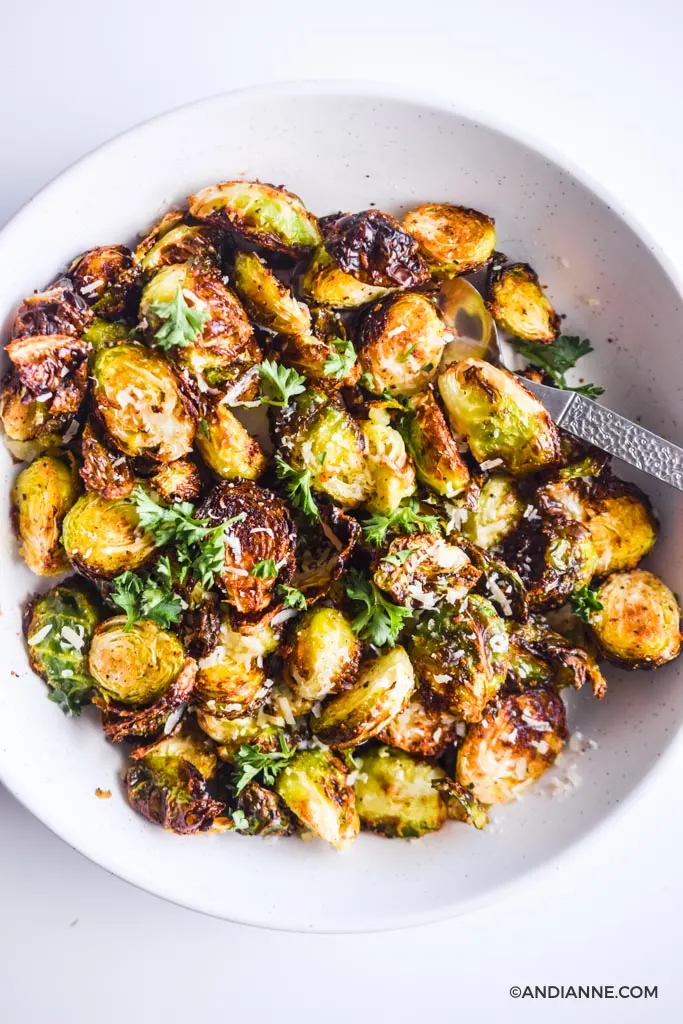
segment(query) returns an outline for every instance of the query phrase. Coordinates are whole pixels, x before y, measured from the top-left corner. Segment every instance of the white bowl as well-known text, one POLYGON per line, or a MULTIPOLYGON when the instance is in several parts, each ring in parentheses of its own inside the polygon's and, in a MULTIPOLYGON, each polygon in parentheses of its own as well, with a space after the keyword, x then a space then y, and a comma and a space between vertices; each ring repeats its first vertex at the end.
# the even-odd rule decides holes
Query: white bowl
MULTIPOLYGON (((47 283, 70 258, 92 245, 131 240, 163 211, 204 185, 238 176, 255 177, 293 189, 316 214, 376 206, 394 212, 427 200, 449 200, 483 210, 496 217, 500 249, 516 259, 530 260, 566 318, 565 329, 592 338, 596 351, 581 367, 587 378, 605 384, 607 404, 677 442, 683 441, 677 419, 683 375, 680 359, 681 297, 647 242, 595 190, 536 149, 459 113, 452 106, 407 98, 377 86, 307 83, 231 93, 184 108, 129 131, 82 160, 33 199, 0 234, 1 310, 5 325, 22 296, 47 283)), ((680 729, 683 697, 677 663, 652 675, 608 670, 609 696, 600 704, 584 693, 571 704, 571 726, 600 744, 581 756, 567 755, 560 776, 574 758, 584 782, 562 801, 540 792, 497 812, 505 828, 480 833, 455 823, 419 841, 398 842, 365 835, 342 855, 318 843, 258 841, 236 836, 176 837, 150 825, 129 808, 119 786, 122 752, 104 741, 94 713, 69 721, 46 699, 44 684, 30 672, 21 635, 21 604, 40 585, 17 559, 7 513, 9 485, 16 470, 3 448, 1 459, 0 559, 3 585, 0 642, 5 668, 0 689, 0 775, 10 791, 69 844, 114 873, 168 900, 234 921, 298 930, 357 931, 403 926, 449 916, 481 902, 554 859, 611 815, 647 776, 680 729), (96 799, 96 786, 113 791, 111 800, 96 799)), ((643 478, 662 519, 661 538, 649 563, 674 589, 683 592, 683 551, 679 543, 683 505, 676 494, 643 478)))

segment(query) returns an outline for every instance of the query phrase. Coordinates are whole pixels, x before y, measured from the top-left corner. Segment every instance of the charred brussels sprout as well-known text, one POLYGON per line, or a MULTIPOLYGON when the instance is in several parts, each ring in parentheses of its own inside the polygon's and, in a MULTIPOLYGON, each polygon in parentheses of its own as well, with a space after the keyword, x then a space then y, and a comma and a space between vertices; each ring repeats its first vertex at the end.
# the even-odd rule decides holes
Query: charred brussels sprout
POLYGON ((306 700, 319 701, 349 684, 356 676, 360 651, 359 642, 346 616, 337 608, 317 608, 306 613, 296 624, 290 648, 284 665, 284 679, 295 693, 306 700))
POLYGON ((287 190, 259 182, 229 181, 204 188, 189 198, 189 210, 193 216, 268 250, 296 257, 306 254, 320 243, 321 237, 316 218, 307 211, 300 198, 287 190))
POLYGON ((480 490, 475 508, 469 511, 462 525, 462 532, 470 540, 485 549, 497 546, 520 524, 525 511, 526 505, 521 496, 514 480, 504 474, 494 473, 485 481, 480 490))
POLYGON ((435 375, 442 357, 447 338, 443 322, 434 304, 428 295, 418 292, 405 292, 388 296, 370 308, 364 316, 359 327, 359 358, 363 370, 371 376, 370 389, 379 392, 387 391, 391 394, 411 395, 424 390, 435 375))
POLYGON ((6 445, 14 454, 16 449, 22 461, 26 461, 23 457, 24 451, 34 451, 36 455, 42 450, 41 445, 61 444, 61 433, 66 425, 65 418, 52 416, 46 411, 44 403, 35 401, 16 375, 10 374, 3 383, 0 392, 0 421, 6 445), (36 447, 29 445, 33 441, 37 441, 36 447))
POLYGON ((67 570, 69 565, 61 540, 61 530, 65 515, 77 500, 79 492, 78 477, 74 459, 68 452, 63 455, 44 455, 34 461, 17 476, 11 495, 12 518, 19 541, 19 552, 29 568, 39 576, 57 575, 67 570))
POLYGON ((396 220, 387 213, 373 209, 354 214, 328 217, 321 224, 325 249, 329 255, 344 273, 367 285, 385 288, 409 288, 424 283, 429 277, 428 268, 419 254, 417 241, 404 231, 396 220))
POLYGON ((367 420, 362 423, 362 429, 365 440, 367 464, 371 482, 371 492, 366 499, 366 505, 372 512, 387 516, 396 510, 403 500, 413 494, 416 488, 416 475, 412 460, 406 451, 405 443, 400 433, 392 427, 373 420, 367 420))
POLYGON ((490 277, 487 299, 487 305, 498 325, 510 334, 527 342, 550 343, 557 338, 560 328, 560 319, 541 286, 537 275, 529 265, 520 263, 494 269, 490 277))
POLYGON ((197 466, 188 459, 184 458, 165 464, 149 479, 149 484, 158 495, 166 502, 194 501, 201 493, 201 478, 197 466))
POLYGON ((567 734, 565 706, 560 696, 550 690, 540 688, 508 696, 488 710, 481 722, 470 726, 459 750, 456 773, 457 781, 483 803, 489 805, 508 802, 517 798, 554 763, 564 744, 567 734))
POLYGON ((457 735, 455 717, 438 709, 430 708, 419 697, 414 699, 377 734, 377 738, 391 746, 415 755, 430 758, 442 757, 449 745, 455 742, 457 735))
POLYGON ((89 345, 83 338, 57 334, 16 338, 5 347, 18 379, 29 395, 45 407, 44 416, 66 416, 77 412, 85 395, 87 386, 89 345))
POLYGON ((162 462, 172 462, 190 452, 195 434, 195 413, 182 391, 178 378, 163 357, 137 344, 126 344, 100 350, 93 361, 93 398, 98 416, 115 445, 125 454, 131 456, 148 455, 162 462))
POLYGON ((433 608, 439 600, 445 600, 451 604, 463 598, 478 581, 482 572, 472 565, 468 556, 457 544, 447 542, 436 533, 425 533, 398 537, 392 540, 387 551, 378 562, 373 577, 376 585, 390 594, 399 605, 433 608))
POLYGON ((396 646, 387 653, 372 659, 361 666, 359 677, 352 687, 333 697, 323 707, 320 717, 312 723, 315 732, 323 742, 335 747, 342 748, 354 746, 373 737, 391 721, 406 705, 415 685, 413 668, 404 647, 396 646))
POLYGON ((88 651, 93 631, 100 618, 99 610, 93 599, 83 587, 73 581, 58 586, 37 598, 30 607, 26 617, 25 628, 31 668, 48 683, 50 699, 59 704, 67 714, 80 713, 80 707, 87 699, 94 682, 88 670, 88 651))
POLYGON ((296 300, 290 289, 285 286, 268 267, 262 259, 252 252, 240 251, 235 256, 234 282, 235 287, 251 316, 262 326, 277 333, 296 336, 309 334, 311 328, 311 315, 307 305, 296 300))
POLYGON ((95 318, 83 335, 83 340, 89 344, 95 353, 103 348, 112 347, 126 342, 132 333, 130 329, 125 323, 108 321, 100 318, 95 318))
POLYGON ((268 692, 263 658, 277 647, 277 639, 269 626, 252 635, 235 632, 226 618, 221 627, 217 645, 211 653, 199 661, 199 673, 192 698, 202 712, 220 718, 241 720, 256 712, 265 700, 268 692))
POLYGON ((476 722, 481 719, 486 705, 495 697, 505 681, 509 664, 508 639, 504 623, 488 600, 480 595, 469 594, 459 611, 446 607, 422 617, 415 630, 411 651, 411 658, 427 704, 448 711, 466 722, 476 722))
POLYGON ((319 382, 327 393, 342 387, 352 387, 360 377, 360 369, 352 342, 348 338, 344 324, 340 315, 329 309, 319 307, 311 310, 311 328, 306 334, 282 336, 278 337, 278 348, 282 362, 294 367, 311 380, 319 382))
POLYGON ((199 727, 218 744, 217 752, 221 760, 229 762, 234 761, 241 746, 246 745, 254 746, 263 752, 272 752, 280 749, 280 738, 283 734, 281 729, 267 721, 260 724, 259 717, 223 718, 199 709, 196 716, 199 727))
POLYGON ((128 770, 125 779, 128 799, 132 807, 150 821, 176 833, 183 834, 208 830, 217 816, 223 811, 224 805, 213 799, 208 792, 205 778, 194 764, 182 757, 152 751, 141 760, 134 762, 128 770))
POLYGON ((580 635, 578 647, 574 637, 568 638, 556 632, 541 621, 530 621, 522 625, 508 620, 510 647, 510 662, 508 683, 514 682, 522 688, 552 683, 555 688, 570 686, 579 689, 588 681, 596 697, 600 699, 606 694, 607 684, 591 651, 590 640, 580 635))
POLYGON ((85 300, 75 291, 72 282, 66 278, 61 278, 44 291, 34 293, 23 301, 16 312, 12 327, 12 338, 31 336, 68 335, 79 337, 90 326, 94 318, 93 314, 85 300))
POLYGON ((290 835, 296 830, 291 816, 283 800, 274 792, 256 782, 251 782, 240 793, 237 802, 237 808, 246 816, 247 828, 240 831, 245 831, 250 835, 266 836, 271 835, 290 835))
POLYGON ((596 550, 589 530, 578 522, 562 515, 556 514, 537 521, 524 520, 523 525, 507 538, 504 545, 505 559, 508 565, 518 572, 527 589, 529 606, 535 609, 546 609, 559 607, 577 589, 588 584, 596 572, 598 563, 596 550))
POLYGON ((192 225, 184 222, 184 213, 176 210, 168 213, 137 246, 135 255, 144 274, 148 276, 165 266, 182 264, 191 261, 210 262, 218 262, 217 239, 217 232, 205 225, 192 225))
POLYGON ((636 569, 613 573, 598 588, 596 597, 602 608, 590 613, 590 626, 603 654, 611 661, 627 669, 655 668, 668 662, 678 656, 681 642, 680 625, 681 612, 674 594, 657 576, 645 570, 636 569))
POLYGON ((219 403, 206 404, 203 418, 200 422, 196 438, 197 447, 208 467, 219 477, 226 480, 248 479, 255 480, 264 472, 267 462, 265 454, 258 443, 226 405, 219 403))
POLYGON ((403 218, 403 226, 418 242, 422 254, 433 271, 449 276, 470 273, 479 269, 488 263, 493 256, 496 242, 495 222, 492 218, 475 210, 446 203, 428 203, 408 212, 403 218))
POLYGON ((417 838, 441 828, 446 818, 446 805, 432 784, 444 778, 443 770, 425 761, 419 760, 403 752, 383 746, 355 755, 354 759, 359 765, 354 784, 357 810, 362 828, 393 838, 417 838))
POLYGON ((218 759, 214 743, 195 723, 189 716, 185 716, 169 733, 149 745, 136 748, 131 754, 132 760, 142 760, 150 755, 159 756, 170 756, 180 758, 190 762, 207 780, 214 777, 218 767, 218 759))
POLYGON ((344 271, 332 258, 323 246, 319 246, 300 281, 300 288, 304 298, 314 303, 336 309, 355 309, 387 294, 390 289, 363 283, 344 271))
POLYGON ((477 359, 468 359, 449 367, 439 378, 439 387, 452 427, 457 435, 465 439, 478 462, 485 466, 490 461, 501 460, 506 469, 517 477, 540 470, 557 462, 560 455, 560 444, 557 429, 542 404, 519 381, 512 373, 477 359))
POLYGON ((69 277, 75 289, 97 315, 105 319, 120 319, 130 314, 136 305, 139 292, 140 268, 132 252, 124 245, 111 245, 94 248, 86 252, 76 259, 69 269, 69 277))
POLYGON ((448 818, 457 820, 473 826, 480 830, 486 827, 489 823, 488 811, 485 805, 475 797, 471 791, 457 782, 449 778, 437 779, 433 784, 435 789, 439 792, 446 804, 448 818))
POLYGON ((135 483, 132 469, 126 457, 108 445, 94 423, 88 422, 85 427, 81 439, 81 455, 83 462, 79 472, 87 490, 95 492, 107 499, 112 499, 128 496, 132 491, 135 483))
POLYGON ((410 412, 401 418, 400 429, 413 460, 418 480, 442 496, 453 497, 463 492, 470 482, 469 470, 459 451, 458 447, 431 389, 411 398, 410 412))
POLYGON ((308 832, 341 850, 358 835, 359 823, 353 788, 349 784, 346 770, 343 764, 327 750, 306 750, 298 753, 289 764, 278 776, 275 788, 276 792, 308 832))
POLYGON ((145 618, 128 625, 126 616, 117 616, 107 620, 97 627, 92 638, 89 655, 89 670, 105 698, 136 707, 152 703, 164 692, 177 677, 185 661, 184 651, 177 637, 145 618))
POLYGON ((129 498, 106 499, 91 491, 80 497, 64 518, 62 540, 69 560, 75 568, 85 576, 110 580, 125 570, 135 571, 149 561, 155 548, 154 537, 140 528, 138 514, 134 504, 129 498))

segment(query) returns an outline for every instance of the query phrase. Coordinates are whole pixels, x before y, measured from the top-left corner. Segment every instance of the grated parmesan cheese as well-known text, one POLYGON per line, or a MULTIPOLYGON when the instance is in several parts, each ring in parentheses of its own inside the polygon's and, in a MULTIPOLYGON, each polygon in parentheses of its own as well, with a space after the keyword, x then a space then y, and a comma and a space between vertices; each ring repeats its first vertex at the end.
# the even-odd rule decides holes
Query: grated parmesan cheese
POLYGON ((53 625, 48 623, 40 629, 27 640, 28 646, 33 646, 39 644, 52 631, 53 625))

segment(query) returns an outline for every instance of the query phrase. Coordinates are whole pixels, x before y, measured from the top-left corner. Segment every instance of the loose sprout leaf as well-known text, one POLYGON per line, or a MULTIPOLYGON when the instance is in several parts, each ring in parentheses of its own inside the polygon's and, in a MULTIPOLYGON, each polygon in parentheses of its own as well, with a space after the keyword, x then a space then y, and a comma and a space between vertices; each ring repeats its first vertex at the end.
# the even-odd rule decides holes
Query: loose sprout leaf
POLYGON ((284 607, 305 610, 307 606, 305 595, 301 591, 296 588, 284 584, 278 586, 278 594, 282 599, 284 607))
POLYGON ((573 614, 585 622, 590 622, 590 613, 593 611, 599 611, 603 609, 603 605, 598 597, 598 591, 592 589, 587 585, 579 588, 572 594, 571 601, 571 605, 573 614))
POLYGON ((266 579, 276 577, 278 573, 277 565, 274 559, 265 559, 256 563, 251 571, 251 575, 257 578, 266 579))
POLYGON ((60 679, 58 683, 52 683, 48 695, 48 699, 56 703, 67 716, 77 716, 81 714, 82 707, 86 702, 91 690, 90 686, 85 685, 79 680, 71 680, 65 677, 60 679))
POLYGON ((292 503, 298 508, 310 519, 319 519, 318 505, 313 497, 311 489, 311 474, 309 470, 296 471, 276 453, 275 460, 276 477, 284 482, 286 491, 292 503))
POLYGON ((356 362, 356 353, 353 345, 350 339, 333 338, 332 343, 336 349, 335 353, 329 356, 325 361, 323 365, 323 371, 326 376, 333 376, 339 379, 345 378, 356 362))
POLYGON ((249 823, 245 812, 240 809, 236 809, 232 813, 231 817, 234 828, 239 831, 249 831, 249 823))
POLYGON ((258 367, 261 386, 261 403, 279 407, 286 406, 292 397, 302 393, 306 390, 305 378, 294 369, 283 365, 272 360, 264 360, 258 367))
POLYGON ((579 359, 593 351, 590 341, 574 336, 560 335, 554 343, 541 345, 532 343, 515 341, 515 349, 532 364, 548 373, 559 388, 579 393, 588 397, 597 397, 604 393, 604 388, 593 384, 588 384, 573 388, 567 384, 565 375, 568 370, 574 367, 579 359))
POLYGON ((285 768, 297 752, 295 748, 289 748, 283 736, 280 735, 280 751, 264 752, 256 745, 244 744, 240 746, 234 761, 235 774, 233 782, 235 791, 237 795, 253 780, 259 776, 265 785, 272 785, 280 772, 285 768))
POLYGON ((427 532, 438 530, 439 526, 439 520, 437 516, 422 514, 418 512, 419 505, 413 498, 386 516, 377 514, 372 516, 362 524, 365 540, 372 545, 379 546, 384 542, 387 533, 390 529, 400 533, 407 534, 415 532, 418 528, 424 527, 427 532))
POLYGON ((152 303, 149 308, 151 313, 163 321, 154 336, 156 346, 166 351, 176 347, 184 347, 193 341, 201 331, 204 323, 209 319, 209 312, 194 306, 188 305, 183 289, 179 287, 174 298, 167 302, 152 303))
POLYGON ((353 630, 363 639, 378 647, 387 645, 394 646, 407 618, 412 614, 411 610, 393 603, 368 579, 359 570, 350 570, 346 589, 347 597, 363 606, 351 623, 353 630))

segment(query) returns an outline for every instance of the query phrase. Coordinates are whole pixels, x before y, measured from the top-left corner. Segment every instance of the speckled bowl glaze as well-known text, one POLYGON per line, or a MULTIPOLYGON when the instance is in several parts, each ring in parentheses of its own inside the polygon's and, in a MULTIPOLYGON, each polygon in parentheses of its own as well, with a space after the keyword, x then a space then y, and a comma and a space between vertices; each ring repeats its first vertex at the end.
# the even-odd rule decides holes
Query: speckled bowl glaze
MULTIPOLYGON (((592 339, 596 352, 580 367, 587 377, 606 385, 606 403, 680 444, 683 434, 677 420, 683 379, 678 341, 683 324, 679 295, 661 261, 639 231, 593 187, 536 148, 458 112, 451 103, 425 101, 376 86, 310 82, 228 94, 173 112, 115 139, 71 168, 28 204, 0 234, 3 323, 24 295, 49 281, 71 257, 92 245, 129 240, 170 206, 208 183, 238 176, 255 177, 295 190, 316 214, 375 205, 395 213, 427 200, 447 200, 481 209, 496 217, 500 250, 534 265, 566 319, 564 328, 592 339)), ((558 857, 600 825, 641 785, 679 731, 683 709, 678 663, 653 674, 607 671, 611 691, 601 704, 585 693, 571 702, 570 722, 598 747, 566 754, 554 774, 568 793, 563 800, 549 797, 550 783, 493 816, 502 826, 484 834, 454 823, 420 841, 400 842, 365 835, 343 855, 316 842, 251 840, 234 835, 178 838, 150 825, 129 808, 119 785, 123 754, 104 741, 94 713, 69 721, 45 697, 44 684, 29 671, 21 633, 21 605, 37 583, 17 558, 7 515, 8 492, 15 469, 3 448, 0 524, 2 596, 0 643, 4 666, 0 688, 0 775, 10 790, 56 833, 95 862, 143 888, 185 906, 239 922, 299 930, 356 931, 405 926, 449 916, 480 904, 558 857), (111 800, 96 799, 95 787, 112 790, 111 800), (582 777, 579 787, 564 786, 561 779, 582 777)), ((661 538, 649 563, 677 592, 683 592, 682 497, 648 480, 639 480, 652 496, 662 522, 661 538)))

